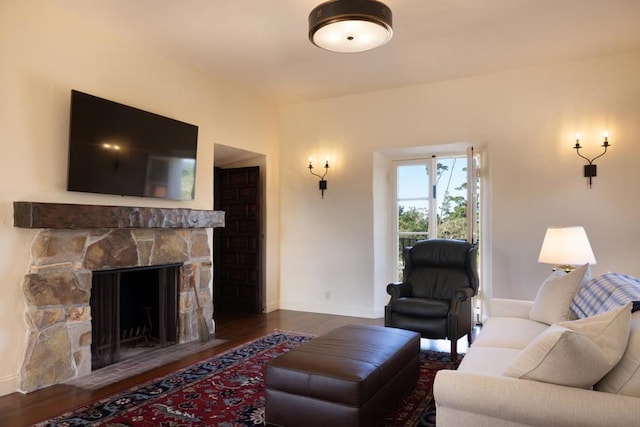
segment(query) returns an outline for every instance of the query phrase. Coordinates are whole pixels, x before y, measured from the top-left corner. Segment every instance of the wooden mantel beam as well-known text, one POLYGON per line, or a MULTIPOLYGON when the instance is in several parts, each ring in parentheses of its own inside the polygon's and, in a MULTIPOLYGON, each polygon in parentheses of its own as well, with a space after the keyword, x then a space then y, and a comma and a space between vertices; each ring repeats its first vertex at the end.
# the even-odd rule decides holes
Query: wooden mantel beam
POLYGON ((225 212, 221 211, 188 209, 180 208, 166 208, 86 205, 14 201, 14 226, 22 228, 71 229, 116 228, 204 228, 225 227, 225 212))

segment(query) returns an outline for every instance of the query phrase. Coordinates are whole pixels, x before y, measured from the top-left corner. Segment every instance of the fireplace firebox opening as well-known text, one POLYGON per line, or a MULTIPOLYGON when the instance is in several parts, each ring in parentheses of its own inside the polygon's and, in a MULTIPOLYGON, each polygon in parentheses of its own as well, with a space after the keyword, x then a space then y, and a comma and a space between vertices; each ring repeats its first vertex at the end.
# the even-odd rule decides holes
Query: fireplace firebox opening
POLYGON ((166 265, 113 270, 93 271, 92 288, 90 300, 92 337, 91 350, 91 365, 94 370, 116 363, 143 352, 174 345, 179 341, 178 322, 178 290, 181 263, 166 265))

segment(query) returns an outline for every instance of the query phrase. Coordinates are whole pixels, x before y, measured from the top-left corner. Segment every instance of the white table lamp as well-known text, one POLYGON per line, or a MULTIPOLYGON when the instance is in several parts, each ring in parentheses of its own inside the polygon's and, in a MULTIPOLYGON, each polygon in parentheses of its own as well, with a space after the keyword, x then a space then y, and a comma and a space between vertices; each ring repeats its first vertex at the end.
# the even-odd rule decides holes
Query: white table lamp
POLYGON ((574 269, 576 265, 592 264, 596 264, 596 260, 583 226, 571 226, 569 227, 549 227, 546 232, 540 252, 538 262, 542 263, 555 265, 557 269, 562 269, 568 272, 574 269))

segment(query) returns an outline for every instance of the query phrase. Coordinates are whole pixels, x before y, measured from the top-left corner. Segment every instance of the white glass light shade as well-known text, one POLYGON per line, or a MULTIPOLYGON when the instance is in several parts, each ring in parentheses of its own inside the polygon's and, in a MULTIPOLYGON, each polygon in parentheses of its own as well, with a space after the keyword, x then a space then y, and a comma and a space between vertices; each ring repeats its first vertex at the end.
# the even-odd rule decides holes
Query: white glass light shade
POLYGON ((362 20, 351 19, 338 21, 323 26, 314 33, 312 41, 316 45, 326 50, 343 53, 351 53, 367 51, 383 45, 391 39, 392 35, 392 30, 378 23, 362 20))
POLYGON ((389 41, 393 35, 392 24, 392 12, 385 4, 375 0, 330 0, 319 5, 312 10, 309 15, 309 39, 314 45, 329 51, 344 53, 351 53, 367 51, 383 45, 389 41))
POLYGON ((596 260, 585 231, 582 226, 573 226, 569 227, 549 227, 546 232, 540 252, 538 262, 547 264, 560 265, 569 265, 573 266, 587 264, 596 264, 596 260))

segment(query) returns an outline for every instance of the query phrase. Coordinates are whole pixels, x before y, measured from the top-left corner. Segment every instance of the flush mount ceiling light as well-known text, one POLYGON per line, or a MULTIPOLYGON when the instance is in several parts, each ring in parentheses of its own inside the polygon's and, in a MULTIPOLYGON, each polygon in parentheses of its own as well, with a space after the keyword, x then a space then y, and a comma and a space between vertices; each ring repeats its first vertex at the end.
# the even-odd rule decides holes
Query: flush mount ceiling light
POLYGON ((315 45, 323 49, 335 52, 348 53, 363 52, 383 45, 391 39, 393 33, 392 26, 392 12, 385 4, 374 0, 333 0, 321 4, 312 10, 309 16, 309 39, 315 45))

